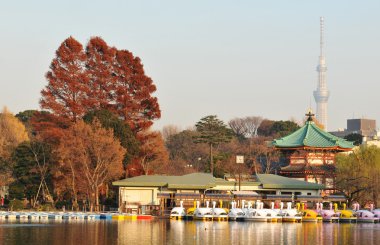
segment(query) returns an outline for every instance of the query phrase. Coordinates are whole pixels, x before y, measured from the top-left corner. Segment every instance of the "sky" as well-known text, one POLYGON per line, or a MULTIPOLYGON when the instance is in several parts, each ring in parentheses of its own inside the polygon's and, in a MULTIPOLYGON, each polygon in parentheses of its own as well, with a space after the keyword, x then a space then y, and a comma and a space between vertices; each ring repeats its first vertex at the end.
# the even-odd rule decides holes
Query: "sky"
POLYGON ((346 127, 346 118, 368 118, 380 121, 380 68, 380 0, 351 1, 347 0, 320 0, 316 1, 292 0, 245 1, 209 0, 114 1, 83 0, 47 1, 0 1, 0 106, 6 106, 14 113, 30 109, 39 109, 40 92, 47 84, 45 75, 58 47, 67 37, 72 36, 85 45, 91 36, 100 36, 111 46, 128 50, 141 58, 146 74, 152 78, 157 88, 156 95, 162 112, 162 118, 154 123, 154 128, 159 129, 167 125, 175 125, 183 129, 191 127, 204 116, 216 115, 226 123, 235 117, 258 116, 274 120, 294 120, 301 121, 310 105, 315 111, 315 103, 312 93, 316 89, 318 76, 316 69, 319 53, 319 16, 325 17, 325 49, 327 68, 327 86, 330 92, 328 107, 328 130, 334 130, 346 127))

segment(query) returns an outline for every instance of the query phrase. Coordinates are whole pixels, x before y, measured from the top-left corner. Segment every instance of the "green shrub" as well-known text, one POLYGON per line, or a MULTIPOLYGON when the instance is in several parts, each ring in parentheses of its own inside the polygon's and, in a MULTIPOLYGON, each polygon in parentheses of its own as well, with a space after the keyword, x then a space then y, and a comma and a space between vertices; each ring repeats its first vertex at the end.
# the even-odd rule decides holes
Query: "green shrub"
POLYGON ((61 201, 56 201, 55 206, 56 209, 62 209, 63 207, 64 205, 66 209, 67 208, 72 205, 71 204, 69 201, 63 200, 59 200, 61 201))
POLYGON ((52 204, 48 203, 41 205, 40 210, 43 211, 52 211, 53 209, 53 208, 52 204))
POLYGON ((22 200, 14 199, 15 200, 11 200, 9 203, 9 208, 12 210, 22 210, 24 207, 23 201, 22 200))
POLYGON ((115 199, 116 198, 106 198, 103 204, 110 207, 118 207, 117 202, 115 199))

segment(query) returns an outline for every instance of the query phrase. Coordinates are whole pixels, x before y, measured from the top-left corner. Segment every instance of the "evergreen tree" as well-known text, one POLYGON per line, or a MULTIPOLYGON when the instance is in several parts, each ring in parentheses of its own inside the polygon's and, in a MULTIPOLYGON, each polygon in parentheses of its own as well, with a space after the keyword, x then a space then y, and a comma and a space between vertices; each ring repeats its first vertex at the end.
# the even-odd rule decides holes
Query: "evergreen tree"
POLYGON ((208 144, 209 148, 210 164, 210 171, 212 175, 214 172, 213 148, 217 145, 224 142, 229 142, 232 138, 233 132, 225 125, 223 121, 219 120, 216 115, 210 115, 203 118, 198 122, 196 124, 196 129, 198 134, 195 138, 195 143, 204 143, 208 144))

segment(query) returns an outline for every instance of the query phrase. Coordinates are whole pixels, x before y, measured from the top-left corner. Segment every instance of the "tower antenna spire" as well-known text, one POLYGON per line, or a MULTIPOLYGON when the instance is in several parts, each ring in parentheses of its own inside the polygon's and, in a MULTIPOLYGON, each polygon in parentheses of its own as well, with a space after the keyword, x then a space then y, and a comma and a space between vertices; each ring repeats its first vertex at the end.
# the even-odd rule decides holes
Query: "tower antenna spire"
POLYGON ((320 17, 320 56, 324 56, 324 17, 320 17))
POLYGON ((318 77, 317 88, 313 93, 316 103, 317 108, 316 109, 316 118, 324 127, 327 131, 327 122, 328 118, 327 111, 327 102, 329 98, 329 91, 327 90, 326 75, 327 68, 325 59, 324 50, 324 18, 320 16, 320 50, 319 63, 317 67, 318 77))

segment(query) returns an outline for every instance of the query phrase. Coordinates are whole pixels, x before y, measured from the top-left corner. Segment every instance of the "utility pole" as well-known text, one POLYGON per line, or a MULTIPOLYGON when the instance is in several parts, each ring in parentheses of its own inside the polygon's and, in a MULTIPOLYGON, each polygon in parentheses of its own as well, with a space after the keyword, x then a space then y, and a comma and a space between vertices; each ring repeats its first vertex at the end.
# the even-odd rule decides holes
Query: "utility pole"
POLYGON ((244 156, 242 155, 237 155, 236 158, 236 164, 238 164, 239 174, 239 192, 241 189, 241 165, 244 164, 244 156))

